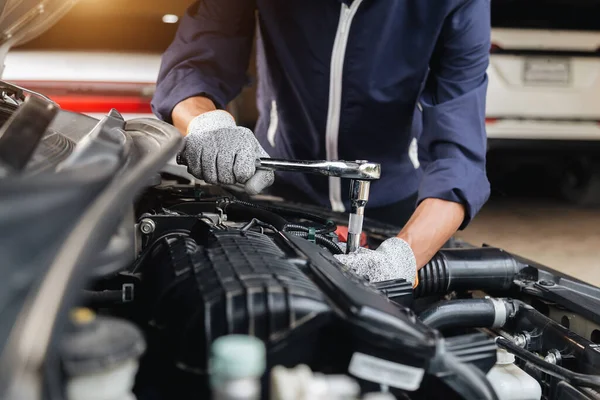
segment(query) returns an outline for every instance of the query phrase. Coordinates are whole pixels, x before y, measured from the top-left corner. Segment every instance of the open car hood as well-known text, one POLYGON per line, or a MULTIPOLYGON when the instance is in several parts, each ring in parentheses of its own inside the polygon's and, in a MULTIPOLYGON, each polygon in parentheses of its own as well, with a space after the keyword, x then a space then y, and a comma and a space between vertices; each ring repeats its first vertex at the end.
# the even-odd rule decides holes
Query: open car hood
POLYGON ((54 24, 68 12, 78 0, 0 0, 0 61, 1 65, 0 74, 2 72, 5 56, 12 47, 26 42, 36 37, 44 32, 54 24))

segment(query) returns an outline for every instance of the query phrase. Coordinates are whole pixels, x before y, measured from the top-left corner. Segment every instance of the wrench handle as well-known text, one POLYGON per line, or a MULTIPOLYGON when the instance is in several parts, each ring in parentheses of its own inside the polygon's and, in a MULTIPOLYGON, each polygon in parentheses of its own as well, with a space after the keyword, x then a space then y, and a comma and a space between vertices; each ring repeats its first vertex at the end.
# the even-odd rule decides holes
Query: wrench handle
POLYGON ((329 161, 325 160, 319 160, 315 161, 307 160, 292 160, 265 158, 256 159, 256 169, 275 171, 286 171, 308 173, 351 179, 372 180, 380 179, 380 165, 366 162, 355 162, 336 160, 329 161))

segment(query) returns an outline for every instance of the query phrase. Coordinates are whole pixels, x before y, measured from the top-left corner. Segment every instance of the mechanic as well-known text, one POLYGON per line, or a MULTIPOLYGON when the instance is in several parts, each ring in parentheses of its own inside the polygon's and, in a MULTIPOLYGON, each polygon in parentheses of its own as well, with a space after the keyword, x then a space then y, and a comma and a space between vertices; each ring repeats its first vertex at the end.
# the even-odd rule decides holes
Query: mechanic
MULTIPOLYGON (((382 164, 382 178, 372 184, 366 216, 404 227, 396 237, 387 240, 376 250, 361 249, 354 254, 337 256, 339 260, 375 281, 403 277, 416 284, 415 271, 425 265, 456 231, 465 227, 488 199, 490 190, 485 170, 486 139, 485 108, 490 41, 490 0, 421 0, 417 1, 361 0, 201 0, 190 7, 182 19, 175 38, 163 56, 156 92, 152 104, 156 116, 175 125, 187 137, 180 158, 192 175, 214 184, 244 184, 247 192, 256 195, 274 183, 274 173, 255 169, 256 158, 368 160, 382 164), (254 132, 238 125, 223 108, 238 95, 245 84, 255 30, 257 34, 258 106, 259 118, 254 132)), ((269 191, 294 201, 303 200, 342 211, 349 207, 346 180, 298 173, 281 173, 269 191)))

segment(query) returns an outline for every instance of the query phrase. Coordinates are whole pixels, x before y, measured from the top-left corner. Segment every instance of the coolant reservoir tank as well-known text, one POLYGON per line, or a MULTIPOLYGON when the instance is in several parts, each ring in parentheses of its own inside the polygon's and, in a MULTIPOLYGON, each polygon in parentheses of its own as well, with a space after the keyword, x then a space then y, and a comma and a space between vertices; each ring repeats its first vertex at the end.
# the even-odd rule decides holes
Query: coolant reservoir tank
POLYGON ((138 367, 138 360, 145 349, 145 342, 141 333, 138 328, 127 321, 109 317, 97 316, 89 309, 77 308, 71 314, 71 330, 63 339, 61 351, 61 356, 67 377, 66 393, 67 400, 135 400, 132 390, 138 367))
POLYGON ((514 363, 515 359, 514 355, 503 349, 497 349, 497 361, 494 367, 487 374, 488 379, 497 393, 499 400, 540 400, 541 396, 541 388, 539 382, 532 377, 516 365, 514 363))

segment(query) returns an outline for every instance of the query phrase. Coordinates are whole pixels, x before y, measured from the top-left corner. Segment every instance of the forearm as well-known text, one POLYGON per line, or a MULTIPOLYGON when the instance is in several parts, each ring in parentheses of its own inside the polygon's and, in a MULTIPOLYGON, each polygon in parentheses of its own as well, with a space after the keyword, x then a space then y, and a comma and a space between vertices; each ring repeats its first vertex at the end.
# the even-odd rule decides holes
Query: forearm
POLYGON ((187 128, 190 122, 197 116, 206 112, 213 111, 217 109, 213 101, 206 97, 200 96, 195 96, 182 101, 175 106, 171 115, 174 126, 185 136, 187 133, 187 128))
POLYGON ((465 217, 465 210, 463 205, 458 203, 434 198, 429 198, 422 201, 410 219, 402 230, 398 235, 398 237, 408 242, 414 253, 416 260, 418 269, 422 268, 433 256, 452 236, 458 229, 462 223, 465 217))
POLYGON ((236 97, 247 82, 247 71, 255 34, 256 0, 203 0, 188 8, 181 18, 177 32, 172 43, 163 54, 152 104, 153 113, 162 120, 173 124, 184 134, 190 121, 196 116, 205 112, 224 107, 236 97), (209 96, 210 100, 199 96, 209 96))

